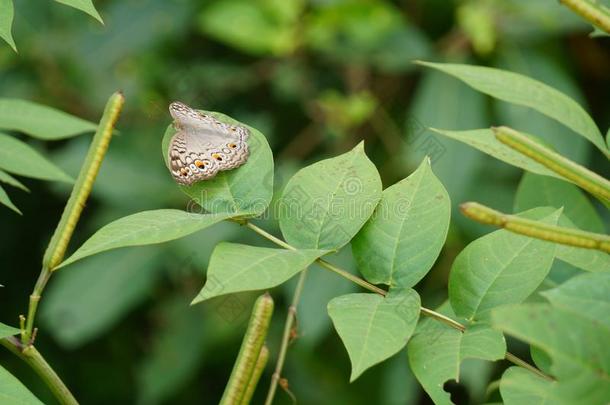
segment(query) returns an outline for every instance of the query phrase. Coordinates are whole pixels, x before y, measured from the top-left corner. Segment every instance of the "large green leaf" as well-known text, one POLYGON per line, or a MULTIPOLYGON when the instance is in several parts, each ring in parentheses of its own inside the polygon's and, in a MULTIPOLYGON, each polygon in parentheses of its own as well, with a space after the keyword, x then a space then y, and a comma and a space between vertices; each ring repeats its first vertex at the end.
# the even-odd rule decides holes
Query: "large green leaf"
POLYGON ((205 286, 193 301, 193 304, 221 295, 244 291, 261 290, 271 288, 283 283, 308 266, 318 258, 328 252, 323 250, 291 250, 266 248, 230 243, 220 243, 213 251, 207 273, 207 280, 205 286))
POLYGON ((291 245, 301 248, 322 249, 337 249, 348 243, 370 217, 378 203, 381 196, 381 180, 373 163, 369 160, 364 151, 364 143, 360 144, 350 151, 334 158, 324 160, 302 169, 293 176, 284 189, 279 205, 280 209, 279 213, 280 227, 285 238, 291 245))
POLYGON ((15 130, 20 131, 37 138, 48 140, 61 139, 71 137, 86 132, 93 132, 97 127, 97 125, 66 113, 52 108, 25 100, 5 98, 0 98, 0 128, 10 130, 15 130))
POLYGON ((15 205, 11 200, 10 198, 4 189, 0 185, 0 204, 4 205, 9 208, 15 212, 19 214, 23 214, 21 212, 15 205))
POLYGON ((541 293, 555 307, 570 311, 576 312, 582 316, 589 319, 610 331, 610 319, 608 315, 610 312, 610 273, 595 273, 593 274, 584 274, 573 278, 562 284, 557 288, 545 291, 541 293))
MULTIPOLYGON (((220 172, 214 178, 196 183, 190 186, 180 186, 181 190, 206 210, 213 213, 224 212, 246 212, 250 215, 258 215, 265 211, 269 205, 273 192, 273 155, 265 137, 262 133, 221 113, 202 111, 215 117, 223 122, 245 126, 250 130, 250 136, 248 140, 250 155, 246 163, 240 167, 233 170, 220 172)), ((175 132, 173 125, 169 125, 166 131, 162 143, 163 156, 167 165, 168 148, 171 139, 175 132)))
POLYGON ((543 405, 559 403, 561 400, 558 398, 550 398, 550 386, 557 383, 548 381, 521 367, 510 367, 504 373, 500 382, 500 392, 505 405, 520 405, 524 404, 533 405, 543 405))
POLYGON ((25 405, 43 405, 43 403, 39 400, 16 378, 0 365, 0 403, 4 404, 25 405))
MULTIPOLYGON (((466 359, 480 359, 492 361, 502 359, 506 351, 506 344, 502 333, 483 324, 469 326, 464 333, 454 329, 434 319, 427 319, 421 322, 408 345, 408 353, 411 369, 426 392, 437 405, 447 405, 451 404, 449 393, 443 390, 444 383, 450 380, 460 381, 460 365, 466 359)), ((437 310, 448 316, 455 318, 450 309, 446 305, 437 310)))
POLYGON ((383 191, 381 199, 373 215, 352 241, 352 248, 360 271, 370 283, 383 283, 391 286, 412 287, 429 271, 436 259, 445 241, 449 225, 451 208, 449 197, 444 187, 431 170, 430 160, 426 158, 417 170, 407 178, 383 191))
POLYGON ((600 326, 599 320, 594 320, 571 308, 556 307, 546 304, 522 304, 515 306, 507 306, 493 310, 491 319, 494 325, 505 332, 542 350, 551 358, 550 372, 557 379, 557 384, 549 384, 547 394, 549 398, 562 399, 554 403, 577 404, 606 404, 610 395, 610 336, 610 329, 600 326))
POLYGON ((0 37, 5 41, 12 47, 15 52, 17 52, 17 49, 14 40, 12 36, 12 26, 14 15, 14 9, 12 0, 0 0, 0 37))
POLYGON ((20 334, 20 330, 16 328, 0 323, 0 338, 3 338, 20 334))
POLYGON ((46 328, 63 347, 72 348, 79 347, 104 333, 118 322, 136 305, 146 298, 151 291, 160 274, 162 250, 154 247, 137 249, 122 249, 95 256, 75 264, 71 271, 59 272, 45 292, 45 298, 41 304, 40 317, 46 328))
POLYGON ((419 295, 413 289, 397 289, 392 291, 385 297, 376 294, 364 293, 349 294, 337 297, 330 301, 328 305, 328 312, 331 319, 348 352, 352 366, 350 381, 354 381, 366 370, 372 366, 383 361, 401 350, 407 343, 419 319, 420 303, 419 295))
POLYGON ((72 182, 73 179, 35 150, 25 143, 9 135, 0 133, 0 168, 19 175, 40 179, 57 181, 72 182))
POLYGON ((529 158, 524 156, 498 141, 491 129, 480 129, 460 131, 454 131, 438 129, 431 129, 435 132, 446 137, 462 142, 508 164, 518 167, 533 173, 560 178, 562 178, 539 163, 529 158))
POLYGON ((82 11, 89 15, 93 17, 101 23, 103 24, 103 20, 95 8, 91 0, 55 0, 56 2, 64 4, 82 11))
POLYGON ((161 243, 180 238, 208 227, 233 216, 234 214, 223 213, 217 214, 195 214, 173 209, 162 209, 141 212, 121 218, 101 228, 57 268, 62 267, 88 256, 112 249, 130 246, 137 246, 161 243))
POLYGON ((444 64, 420 62, 422 65, 436 69, 451 75, 461 80, 475 89, 498 99, 531 108, 558 121, 590 141, 601 151, 608 156, 610 153, 596 124, 582 107, 572 99, 561 92, 543 83, 520 74, 487 67, 458 64, 444 64))
POLYGON ((603 223, 590 200, 586 196, 578 187, 564 181, 546 176, 541 176, 529 173, 525 173, 522 178, 516 193, 514 203, 514 212, 520 212, 529 209, 541 206, 547 206, 564 209, 564 213, 568 218, 572 219, 575 225, 584 230, 592 232, 604 233, 605 231, 603 223))
MULTIPOLYGON (((449 296, 452 308, 458 316, 468 319, 485 319, 492 308, 502 305, 521 302, 537 289, 550 270, 555 254, 555 244, 502 230, 498 230, 473 241, 456 258, 451 269, 449 281, 449 296)), ((537 219, 546 214, 540 221, 549 224, 556 224, 560 214, 560 209, 548 215, 548 209, 535 209, 519 214, 525 217, 537 219)))

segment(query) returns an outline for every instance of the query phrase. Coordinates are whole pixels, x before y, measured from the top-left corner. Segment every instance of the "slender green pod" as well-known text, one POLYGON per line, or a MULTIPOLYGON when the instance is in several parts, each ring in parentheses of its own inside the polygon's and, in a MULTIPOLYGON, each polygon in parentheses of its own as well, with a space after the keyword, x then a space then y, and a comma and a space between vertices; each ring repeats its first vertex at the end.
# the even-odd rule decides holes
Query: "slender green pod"
POLYGON ((560 0, 560 2, 577 14, 588 21, 592 24, 610 34, 610 10, 598 1, 594 0, 560 0))
POLYGON ((253 372, 245 392, 240 405, 248 405, 250 402, 255 391, 263 371, 268 361, 269 357, 269 349, 265 344, 261 349, 253 372))
POLYGON ((492 128, 496 137, 499 141, 520 153, 534 160, 568 180, 601 199, 603 202, 610 203, 610 181, 599 175, 532 140, 523 134, 510 128, 502 126, 492 128))
POLYGON ((120 114, 125 99, 121 92, 116 92, 109 98, 102 117, 76 181, 59 223, 53 235, 43 258, 43 267, 52 271, 62 261, 74 230, 84 208, 87 199, 91 192, 95 180, 109 145, 112 135, 114 126, 120 114))
POLYGON ((262 349, 268 330, 273 311, 274 305, 272 298, 267 292, 256 300, 240 350, 221 400, 219 405, 240 405, 246 393, 249 384, 254 374, 258 359, 262 349))
POLYGON ((475 202, 468 202, 460 205, 460 209, 465 216, 479 222, 496 226, 501 227, 512 232, 528 236, 561 244, 590 249, 594 249, 610 253, 610 237, 606 235, 541 223, 537 221, 523 218, 513 215, 505 214, 475 202))

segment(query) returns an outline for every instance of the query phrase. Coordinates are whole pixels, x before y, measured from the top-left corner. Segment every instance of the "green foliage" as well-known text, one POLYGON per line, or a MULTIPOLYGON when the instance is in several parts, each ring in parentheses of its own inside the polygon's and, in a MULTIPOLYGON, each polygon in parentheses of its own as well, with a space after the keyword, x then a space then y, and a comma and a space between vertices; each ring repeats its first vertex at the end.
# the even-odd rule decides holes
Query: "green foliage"
POLYGON ((16 335, 20 333, 20 330, 9 326, 2 323, 0 323, 0 338, 16 335))
POLYGON ((557 90, 538 81, 519 74, 490 68, 455 64, 438 64, 423 62, 418 62, 425 66, 434 68, 456 77, 477 90, 501 100, 531 108, 558 121, 590 141, 601 151, 608 155, 610 153, 597 126, 584 109, 569 97, 557 90))
POLYGON ((354 381, 368 368, 388 358, 403 349, 414 330, 419 318, 420 304, 420 297, 414 290, 397 288, 390 291, 386 297, 374 294, 350 294, 337 297, 330 301, 328 305, 328 312, 331 319, 348 352, 352 366, 350 381, 354 381))
POLYGON ((381 198, 381 182, 376 168, 364 153, 364 145, 361 143, 351 151, 342 155, 316 163, 296 173, 284 188, 280 202, 279 222, 282 232, 288 243, 300 248, 313 249, 338 249, 348 243, 370 217, 381 198))
MULTIPOLYGON (((505 230, 499 230, 475 240, 460 253, 453 263, 449 280, 449 296, 452 307, 457 315, 468 320, 488 318, 490 310, 498 306, 521 302, 537 289, 549 272, 555 255, 555 244, 515 234, 505 230)), ((556 224, 561 211, 556 211, 549 215, 547 210, 535 209, 522 214, 526 217, 542 218, 542 223, 556 224)))
POLYGON ((95 8, 91 0, 54 0, 60 3, 69 6, 82 11, 86 13, 94 18, 103 24, 103 20, 95 8))
POLYGON ((412 287, 425 276, 437 258, 444 243, 449 226, 450 212, 450 201, 446 190, 432 172, 429 160, 425 159, 417 170, 407 178, 383 191, 381 200, 372 217, 355 237, 352 243, 353 252, 359 266, 359 270, 368 281, 376 284, 383 283, 391 286, 412 287))
POLYGON ((321 256, 328 252, 323 250, 294 250, 262 248, 245 245, 226 243, 221 243, 214 249, 207 272, 207 283, 192 303, 197 303, 221 295, 244 291, 261 290, 272 288, 286 281, 296 274, 304 269, 321 256))
POLYGON ((0 365, 0 401, 7 404, 34 405, 44 404, 39 400, 16 378, 12 375, 4 368, 0 365))
POLYGON ((12 34, 12 27, 14 15, 14 8, 12 0, 0 0, 0 38, 7 42, 16 53, 17 49, 12 34))
POLYGON ((213 214, 194 214, 179 210, 163 209, 162 210, 146 211, 121 218, 103 227, 98 231, 58 267, 62 267, 81 259, 108 250, 130 246, 139 246, 159 243, 173 240, 194 233, 233 216, 227 213, 213 214))
MULTIPOLYGON (((452 404, 448 392, 443 390, 444 383, 450 380, 460 381, 460 366, 465 359, 473 358, 494 361, 504 357, 506 350, 506 345, 503 334, 484 324, 476 324, 469 327, 463 332, 449 328, 431 319, 426 319, 420 323, 412 339, 408 345, 409 364, 418 380, 435 404, 452 404)), ((455 317, 448 305, 443 305, 438 311, 449 316, 455 317)))

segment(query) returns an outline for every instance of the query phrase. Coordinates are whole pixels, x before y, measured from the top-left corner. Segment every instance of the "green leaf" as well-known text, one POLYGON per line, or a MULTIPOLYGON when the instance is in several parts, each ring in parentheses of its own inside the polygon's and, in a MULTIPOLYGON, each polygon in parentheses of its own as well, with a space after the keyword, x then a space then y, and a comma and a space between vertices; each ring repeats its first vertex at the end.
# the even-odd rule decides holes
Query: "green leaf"
POLYGON ((442 184, 431 170, 430 161, 427 157, 415 172, 405 179, 383 191, 381 199, 373 215, 352 241, 352 250, 357 261, 359 270, 369 282, 376 284, 383 283, 391 286, 412 287, 429 271, 437 258, 445 241, 449 225, 451 209, 449 196, 442 184))
POLYGON ((144 211, 121 218, 101 228, 57 268, 62 267, 81 259, 101 252, 122 247, 155 244, 177 239, 201 230, 226 219, 231 218, 232 214, 225 213, 215 214, 195 214, 173 209, 161 209, 159 210, 144 211))
MULTIPOLYGON (((573 131, 555 120, 526 107, 497 101, 494 105, 498 121, 507 126, 523 132, 534 134, 553 147, 559 153, 583 165, 587 165, 590 152, 590 143, 583 137, 575 137, 573 131)), ((541 81, 559 90, 583 106, 586 100, 575 81, 573 76, 568 73, 558 58, 552 57, 532 47, 525 46, 517 41, 518 46, 508 46, 503 40, 503 47, 499 56, 499 68, 516 72, 541 81)))
POLYGON ((61 181, 70 183, 74 180, 68 175, 27 144, 9 135, 0 133, 0 168, 16 174, 28 177, 46 180, 61 181))
POLYGON ((93 17, 97 20, 102 24, 104 23, 101 17, 95 8, 91 0, 54 0, 57 2, 74 8, 80 10, 93 17))
POLYGON ((554 403, 558 403, 559 398, 549 398, 550 390, 550 386, 556 383, 548 381, 521 367, 510 367, 504 373, 500 382, 500 392, 505 405, 519 405, 523 404, 534 405, 544 405, 554 403))
POLYGON ((439 134, 464 143, 504 162, 528 171, 533 173, 560 178, 561 177, 540 164, 524 156, 498 141, 491 129, 480 129, 460 131, 455 131, 436 129, 432 128, 433 131, 439 134))
POLYGON ((366 370, 372 366, 390 357, 402 349, 406 344, 415 328, 419 318, 420 304, 420 297, 413 289, 397 289, 391 291, 385 298, 377 294, 363 293, 350 294, 337 297, 330 301, 328 305, 328 312, 331 319, 348 352, 352 366, 350 382, 355 380, 366 370))
MULTIPOLYGON (((464 360, 473 358, 492 361, 502 359, 506 352, 506 344, 502 333, 484 324, 471 325, 463 333, 433 319, 426 319, 420 323, 408 346, 408 355, 411 369, 426 392, 437 405, 446 404, 452 404, 448 392, 443 390, 444 383, 450 380, 460 381, 460 365, 464 360)), ((455 317, 446 304, 438 310, 447 316, 455 317)))
POLYGON ((220 243, 213 251, 207 273, 207 280, 205 286, 193 301, 193 304, 218 296, 238 292, 269 289, 283 283, 310 265, 318 258, 328 252, 323 250, 294 250, 264 248, 232 243, 220 243))
MULTIPOLYGON (((273 192, 273 155, 265 137, 262 133, 221 113, 202 111, 213 116, 223 122, 245 126, 250 130, 250 136, 248 140, 250 155, 246 163, 240 167, 233 170, 220 172, 214 178, 196 183, 190 186, 179 186, 181 190, 206 210, 213 213, 224 212, 248 212, 248 215, 256 216, 264 212, 270 204, 273 192)), ((163 156, 167 166, 168 147, 175 130, 170 124, 165 133, 162 144, 163 156)))
POLYGON ((161 249, 153 247, 148 248, 116 250, 76 263, 71 271, 59 272, 45 292, 45 298, 41 304, 40 317, 45 327, 64 348, 73 349, 89 342, 102 334, 112 327, 134 307, 147 297, 152 290, 160 272, 161 249))
POLYGON ((572 220, 581 229, 592 232, 604 233, 605 231, 603 223, 599 215, 590 201, 582 191, 577 187, 565 181, 545 176, 541 176, 529 173, 525 173, 522 178, 515 196, 514 207, 514 212, 520 212, 529 209, 541 206, 548 206, 558 208, 564 208, 564 214, 572 220))
POLYGON ((588 318, 595 323, 603 325, 606 329, 610 331, 610 318, 607 317, 610 312, 610 273, 594 273, 592 274, 584 274, 573 278, 567 281, 556 288, 542 292, 541 293, 554 307, 578 313, 583 317, 588 318))
POLYGON ((351 151, 336 157, 318 162, 302 169, 293 176, 285 187, 280 201, 279 222, 283 234, 288 243, 299 248, 324 249, 338 249, 348 243, 370 217, 381 198, 381 180, 373 163, 369 160, 364 151, 364 146, 361 142, 351 151))
POLYGON ((0 171, 0 182, 2 182, 8 184, 12 186, 20 189, 24 191, 29 192, 29 189, 19 181, 9 174, 1 170, 0 171))
POLYGON ((0 37, 5 41, 12 47, 15 52, 17 52, 16 45, 12 36, 12 26, 14 15, 14 9, 13 5, 12 0, 0 0, 0 37))
POLYGON ((49 140, 61 139, 71 137, 86 132, 94 132, 98 125, 58 110, 42 105, 25 100, 5 98, 0 98, 0 128, 19 131, 40 139, 49 140))
POLYGON ((19 329, 11 327, 0 322, 0 338, 3 338, 20 334, 21 331, 19 329))
POLYGON ((39 400, 16 378, 0 365, 0 403, 20 405, 43 405, 43 403, 39 400))
POLYGON ((581 106, 563 93, 543 83, 520 74, 487 67, 457 64, 443 64, 424 62, 418 62, 422 65, 436 69, 456 77, 475 89, 491 96, 507 102, 531 108, 558 121, 590 141, 608 157, 609 151, 605 144, 601 133, 591 118, 581 106))
POLYGON ((556 307, 546 304, 524 304, 515 306, 506 306, 492 311, 492 323, 505 332, 545 351, 552 358, 551 373, 557 380, 557 384, 549 384, 547 394, 551 398, 561 398, 558 403, 573 404, 604 404, 610 397, 610 340, 610 329, 600 327, 600 320, 593 320, 577 311, 556 307))
MULTIPOLYGON (((452 308, 458 316, 468 319, 485 319, 494 307, 523 301, 540 285, 550 270, 555 254, 555 244, 502 230, 498 230, 473 241, 460 253, 453 263, 449 279, 449 296, 452 308)), ((549 224, 556 224, 560 214, 560 209, 548 215, 549 209, 542 208, 528 211, 519 215, 528 218, 537 219, 546 214, 540 221, 549 224)))
POLYGON ((4 189, 0 186, 0 204, 4 205, 20 215, 22 215, 21 211, 18 209, 10 199, 8 195, 4 189))

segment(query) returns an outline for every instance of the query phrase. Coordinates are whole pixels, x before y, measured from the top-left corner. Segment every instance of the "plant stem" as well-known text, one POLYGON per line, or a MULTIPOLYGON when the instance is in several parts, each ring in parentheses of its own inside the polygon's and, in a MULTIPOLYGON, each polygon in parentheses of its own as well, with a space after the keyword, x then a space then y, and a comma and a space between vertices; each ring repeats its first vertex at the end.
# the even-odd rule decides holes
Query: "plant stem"
POLYGON ((560 0, 560 2, 577 14, 587 20, 592 24, 610 34, 610 11, 601 4, 594 0, 560 0))
POLYGON ((610 253, 610 237, 606 235, 583 231, 582 230, 563 227, 547 224, 513 215, 503 213, 475 202, 468 202, 460 205, 460 209, 465 216, 478 222, 492 225, 500 227, 512 232, 565 245, 589 249, 594 249, 610 253))
POLYGON ((222 397, 219 403, 221 405, 240 405, 245 395, 251 380, 267 334, 273 311, 274 305, 273 300, 269 294, 265 293, 256 300, 241 347, 230 377, 222 397))
MULTIPOLYGON (((383 296, 388 295, 386 291, 360 278, 321 259, 315 261, 321 266, 328 269, 372 292, 379 294, 383 296)), ((462 324, 442 314, 422 306, 420 309, 421 314, 435 319, 453 328, 462 332, 466 329, 462 324)), ((553 381, 552 377, 545 374, 535 367, 517 357, 509 352, 506 352, 505 359, 516 365, 525 368, 550 381, 553 381)), ((297 249, 274 236, 257 226, 249 222, 243 224, 260 235, 282 247, 292 250, 297 249)), ((282 341, 283 348, 285 340, 287 343, 286 334, 289 333, 294 319, 290 320, 290 328, 288 328, 288 317, 284 333, 284 338, 282 341)), ((278 363, 280 372, 284 361, 285 353, 285 348, 283 356, 281 348, 278 363)), ((270 396, 268 395, 265 405, 271 405, 270 396)), ((304 281, 304 269, 299 280, 299 285, 301 282, 301 277, 304 281)), ((289 317, 293 317, 296 313, 296 304, 293 316, 289 310, 289 317)), ((297 285, 296 296, 297 290, 300 297, 300 292, 297 285)), ((279 380, 279 372, 278 374, 275 383, 279 380)), ((271 402, 274 396, 271 395, 271 402)), ((274 382, 272 379, 272 387, 274 382)), ((295 302, 293 296, 293 303, 295 302)), ((269 392, 271 393, 271 387, 269 392)))
POLYGON ((34 346, 30 345, 24 346, 13 336, 8 338, 0 339, 0 344, 4 346, 29 365, 42 379, 52 392, 57 400, 63 405, 78 405, 78 403, 69 390, 63 382, 34 346))
POLYGON ((265 405, 271 405, 280 379, 289 343, 293 325, 296 319, 297 307, 299 301, 302 293, 307 273, 307 268, 300 273, 291 304, 288 309, 288 310, 278 357, 266 399, 265 405))
POLYGON ((495 135, 498 140, 516 151, 532 159, 599 198, 604 202, 610 202, 610 181, 599 175, 534 141, 523 134, 508 127, 493 127, 492 129, 495 135))
POLYGON ((41 272, 29 300, 28 314, 25 329, 22 333, 22 342, 25 346, 30 343, 32 336, 36 311, 44 289, 55 268, 63 260, 66 250, 84 207, 108 147, 112 134, 114 126, 120 114, 124 101, 123 93, 117 92, 110 97, 107 103, 102 117, 91 144, 89 150, 58 224, 43 257, 43 264, 41 272))

